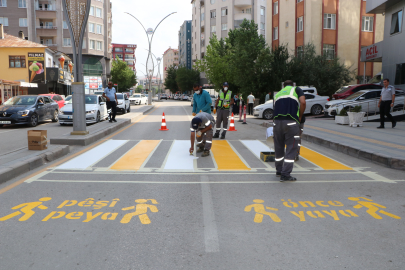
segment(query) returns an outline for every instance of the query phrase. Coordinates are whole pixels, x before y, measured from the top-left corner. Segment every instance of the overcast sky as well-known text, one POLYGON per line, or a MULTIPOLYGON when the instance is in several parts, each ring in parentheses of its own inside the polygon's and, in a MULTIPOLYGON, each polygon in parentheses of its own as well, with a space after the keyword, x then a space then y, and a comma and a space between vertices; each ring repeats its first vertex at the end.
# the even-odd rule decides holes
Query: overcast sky
MULTIPOLYGON (((170 47, 178 49, 178 31, 184 20, 192 20, 192 8, 190 0, 111 0, 112 4, 112 43, 131 44, 136 44, 137 48, 135 52, 137 75, 138 78, 144 77, 143 72, 145 73, 145 66, 141 65, 146 63, 148 50, 148 39, 141 25, 133 18, 124 12, 130 13, 134 16, 142 23, 145 28, 155 28, 158 23, 166 16, 172 12, 177 12, 167 18, 160 24, 155 33, 152 44, 152 52, 157 57, 162 57, 163 53, 170 47)), ((163 62, 161 65, 161 74, 162 72, 163 62)), ((155 69, 155 76, 157 73, 157 69, 155 69)))

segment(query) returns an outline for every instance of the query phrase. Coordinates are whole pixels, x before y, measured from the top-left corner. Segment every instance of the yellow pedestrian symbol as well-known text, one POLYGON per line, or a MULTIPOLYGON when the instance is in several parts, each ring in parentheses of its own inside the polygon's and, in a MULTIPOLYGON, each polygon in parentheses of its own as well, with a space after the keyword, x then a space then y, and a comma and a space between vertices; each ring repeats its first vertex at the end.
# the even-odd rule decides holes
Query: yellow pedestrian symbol
POLYGON ((246 212, 250 212, 254 207, 254 210, 256 213, 254 220, 255 223, 261 223, 263 219, 263 215, 267 215, 268 216, 275 222, 281 222, 281 220, 276 214, 271 212, 267 212, 265 209, 276 211, 279 209, 268 207, 265 208, 263 204, 264 202, 265 201, 258 199, 256 199, 252 201, 256 203, 246 206, 244 210, 246 212))
POLYGON ((157 200, 151 199, 138 199, 134 201, 139 204, 135 205, 137 206, 125 207, 127 208, 122 208, 122 210, 128 210, 135 209, 136 211, 132 213, 127 214, 122 218, 121 223, 129 223, 133 216, 138 216, 142 224, 150 224, 151 222, 147 214, 148 208, 149 208, 151 212, 158 212, 157 206, 145 204, 147 201, 151 201, 154 204, 158 204, 157 200))
POLYGON ((357 209, 364 207, 369 209, 366 212, 376 219, 382 219, 382 217, 376 213, 377 211, 380 213, 395 219, 401 219, 401 217, 394 215, 383 210, 380 210, 380 208, 386 208, 385 206, 372 202, 373 200, 367 198, 361 197, 349 197, 348 199, 353 201, 357 201, 359 203, 353 207, 357 209), (363 199, 367 201, 362 201, 359 199, 363 199))
POLYGON ((32 210, 36 207, 43 210, 49 208, 43 205, 42 206, 42 202, 51 200, 53 198, 47 197, 42 197, 44 198, 40 198, 38 202, 34 202, 24 203, 16 206, 10 209, 17 209, 21 208, 20 210, 8 215, 1 218, 0 217, 0 221, 4 221, 10 219, 23 213, 25 214, 23 216, 19 218, 19 221, 25 221, 29 219, 35 212, 32 210))

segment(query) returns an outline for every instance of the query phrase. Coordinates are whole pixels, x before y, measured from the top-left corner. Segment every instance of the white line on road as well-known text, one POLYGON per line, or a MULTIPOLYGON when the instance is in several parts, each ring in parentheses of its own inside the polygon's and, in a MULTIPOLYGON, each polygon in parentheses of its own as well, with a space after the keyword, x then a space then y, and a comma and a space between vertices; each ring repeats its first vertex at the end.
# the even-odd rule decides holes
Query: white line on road
POLYGON ((202 195, 203 209, 204 227, 205 249, 207 253, 215 252, 219 252, 219 242, 216 222, 215 219, 215 215, 213 205, 209 179, 205 174, 200 177, 201 183, 202 195))

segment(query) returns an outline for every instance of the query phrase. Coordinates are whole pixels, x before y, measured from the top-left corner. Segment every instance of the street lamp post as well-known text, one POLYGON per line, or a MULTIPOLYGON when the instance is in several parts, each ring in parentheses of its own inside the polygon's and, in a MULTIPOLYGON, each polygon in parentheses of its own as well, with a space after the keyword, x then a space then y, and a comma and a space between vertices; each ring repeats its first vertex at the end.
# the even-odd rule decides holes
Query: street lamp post
MULTIPOLYGON (((154 65, 152 56, 151 52, 152 44, 153 37, 156 30, 163 20, 164 20, 171 15, 176 13, 178 12, 173 12, 169 14, 160 21, 155 28, 155 29, 150 28, 146 29, 145 28, 141 22, 134 16, 131 14, 127 12, 124 12, 127 14, 131 16, 139 22, 143 28, 147 36, 149 45, 149 50, 148 57, 146 62, 146 66, 148 66, 149 60, 150 58, 152 62, 152 75, 154 70, 154 65), (150 39, 149 36, 149 35, 151 35, 150 39)), ((152 103, 152 96, 150 95, 148 95, 148 105, 151 105, 152 103)), ((149 80, 149 89, 151 89, 151 80, 149 80)), ((148 68, 146 68, 146 72, 148 75, 148 68)))
POLYGON ((74 64, 73 69, 75 81, 72 85, 72 96, 73 118, 73 131, 70 135, 85 135, 89 133, 86 129, 85 91, 85 87, 83 81, 82 52, 83 39, 89 15, 91 3, 91 0, 62 0, 63 6, 64 14, 67 19, 68 28, 70 33, 73 52, 73 58, 74 64))
MULTIPOLYGON (((156 60, 158 68, 158 72, 157 77, 159 81, 158 82, 158 100, 160 100, 160 95, 161 95, 160 91, 161 77, 160 68, 160 64, 162 59, 161 57, 157 57, 151 52, 150 52, 152 55, 156 60)), ((146 48, 145 50, 147 50, 146 48)))

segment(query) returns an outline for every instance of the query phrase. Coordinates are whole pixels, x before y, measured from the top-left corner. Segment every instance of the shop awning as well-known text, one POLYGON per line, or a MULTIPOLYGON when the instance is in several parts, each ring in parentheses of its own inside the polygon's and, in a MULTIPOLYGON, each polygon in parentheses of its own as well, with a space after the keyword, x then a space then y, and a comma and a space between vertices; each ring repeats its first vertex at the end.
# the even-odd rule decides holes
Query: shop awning
POLYGON ((22 87, 37 88, 38 88, 38 84, 36 83, 20 82, 20 86, 22 87))

